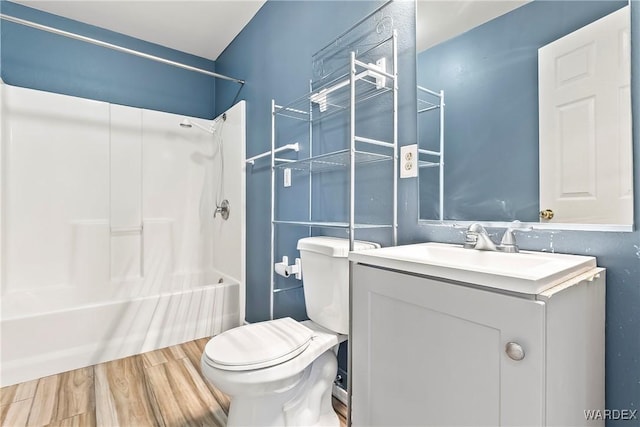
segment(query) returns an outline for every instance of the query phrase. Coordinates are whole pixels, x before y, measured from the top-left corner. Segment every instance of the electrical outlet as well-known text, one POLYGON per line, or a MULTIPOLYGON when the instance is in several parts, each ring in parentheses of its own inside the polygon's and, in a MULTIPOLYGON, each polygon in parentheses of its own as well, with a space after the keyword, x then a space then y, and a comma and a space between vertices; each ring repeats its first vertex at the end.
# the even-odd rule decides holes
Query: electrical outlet
POLYGON ((400 178, 409 178, 418 176, 418 151, 417 144, 411 144, 413 145, 402 146, 400 152, 400 178))
POLYGON ((284 171, 284 180, 283 184, 285 188, 287 187, 291 187, 291 169, 289 168, 285 168, 284 171))

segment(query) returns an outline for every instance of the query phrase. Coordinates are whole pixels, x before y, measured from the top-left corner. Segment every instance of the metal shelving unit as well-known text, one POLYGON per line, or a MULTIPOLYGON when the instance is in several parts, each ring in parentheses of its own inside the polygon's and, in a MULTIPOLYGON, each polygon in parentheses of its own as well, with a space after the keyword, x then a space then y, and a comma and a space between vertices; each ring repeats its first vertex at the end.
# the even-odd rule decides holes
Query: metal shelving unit
MULTIPOLYGON (((348 231, 350 250, 353 250, 356 230, 377 228, 390 230, 392 244, 397 245, 397 181, 398 177, 397 72, 397 35, 395 29, 389 40, 392 46, 391 51, 392 73, 388 73, 377 64, 370 64, 359 61, 354 51, 350 52, 348 81, 344 75, 332 80, 330 84, 315 90, 306 98, 310 103, 307 117, 310 123, 310 146, 313 125, 332 115, 344 112, 349 114, 349 148, 334 152, 319 155, 277 166, 272 162, 272 184, 275 184, 274 173, 277 168, 289 168, 307 171, 310 175, 348 168, 349 190, 348 222, 334 222, 312 221, 310 205, 309 210, 310 217, 308 221, 280 221, 272 215, 272 258, 274 259, 273 236, 279 226, 305 226, 311 228, 340 228, 348 231), (390 161, 393 170, 392 221, 387 224, 362 224, 356 222, 355 188, 356 184, 356 166, 368 164, 383 164, 390 161), (357 133, 356 108, 388 92, 392 94, 392 140, 387 141, 363 137, 357 133), (319 114, 312 116, 314 103, 319 114)), ((348 425, 350 425, 351 403, 351 380, 349 375, 347 386, 348 425)), ((298 110, 295 104, 273 112, 274 124, 279 112, 289 117, 292 109, 298 110)), ((350 345, 349 350, 348 373, 352 368, 350 345)), ((311 195, 312 187, 310 178, 309 189, 311 195)), ((313 198, 310 194, 309 203, 313 203, 313 198)), ((275 202, 272 198, 272 209, 275 202)), ((275 141, 271 145, 275 149, 275 141)), ((276 187, 272 187, 273 195, 276 187)), ((350 284, 352 274, 350 268, 350 284)))
MULTIPOLYGON (((279 105, 272 101, 272 151, 263 154, 271 153, 272 183, 272 265, 275 261, 274 246, 274 236, 278 225, 294 225, 315 228, 342 228, 348 231, 351 249, 355 238, 355 229, 388 228, 392 230, 392 243, 397 244, 397 165, 398 151, 397 128, 397 34, 394 29, 389 37, 377 44, 390 43, 391 59, 389 63, 392 72, 386 72, 387 61, 385 57, 374 63, 366 63, 358 60, 355 51, 349 52, 349 70, 347 74, 333 72, 339 76, 324 78, 324 83, 304 96, 286 105, 279 105), (349 177, 349 196, 348 221, 340 222, 315 221, 311 216, 312 208, 309 209, 309 218, 297 221, 281 220, 275 217, 276 183, 275 174, 278 169, 287 169, 306 172, 312 176, 319 173, 341 170, 347 170, 349 177), (349 115, 349 148, 295 160, 275 158, 275 153, 281 149, 276 142, 276 122, 281 118, 305 121, 309 123, 309 146, 313 146, 312 136, 313 126, 341 112, 349 115), (390 162, 393 169, 393 218, 390 224, 363 224, 355 222, 355 194, 356 166, 390 162), (356 109, 367 102, 375 99, 389 92, 392 97, 392 121, 393 125, 392 140, 388 141, 364 137, 356 134, 356 109)), ((313 203, 311 177, 309 187, 309 203, 313 203)), ((275 278, 272 273, 272 293, 275 278)))
MULTIPOLYGON (((392 27, 393 19, 383 11, 385 4, 338 37, 329 45, 313 56, 314 76, 309 93, 285 105, 278 105, 273 99, 271 106, 272 121, 271 134, 271 150, 246 160, 251 165, 258 159, 270 157, 271 175, 271 267, 276 263, 276 235, 282 227, 306 227, 310 236, 314 229, 341 229, 348 233, 351 251, 354 246, 356 230, 389 230, 391 245, 397 245, 398 151, 398 135, 397 32, 392 27), (361 167, 388 167, 393 175, 390 216, 380 223, 366 221, 356 222, 356 203, 355 199, 356 177, 361 167), (319 175, 341 171, 347 176, 348 203, 345 221, 323 221, 313 218, 314 190, 314 181, 319 175), (291 220, 276 217, 276 174, 287 170, 308 176, 308 217, 291 220), (285 144, 276 137, 276 127, 280 120, 302 121, 308 124, 308 158, 294 159, 289 155, 281 156, 286 152, 298 152, 300 144, 285 144), (349 127, 344 149, 320 153, 319 147, 314 147, 314 132, 322 131, 322 124, 329 120, 342 120, 349 127), (380 109, 391 125, 383 128, 386 139, 375 139, 358 133, 356 112, 366 105, 373 106, 376 112, 380 109)), ((270 314, 273 319, 275 294, 300 288, 301 285, 275 289, 276 275, 272 268, 270 286, 270 314)), ((367 133, 373 132, 368 128, 363 130, 367 133)), ((347 370, 351 371, 351 360, 347 370)))

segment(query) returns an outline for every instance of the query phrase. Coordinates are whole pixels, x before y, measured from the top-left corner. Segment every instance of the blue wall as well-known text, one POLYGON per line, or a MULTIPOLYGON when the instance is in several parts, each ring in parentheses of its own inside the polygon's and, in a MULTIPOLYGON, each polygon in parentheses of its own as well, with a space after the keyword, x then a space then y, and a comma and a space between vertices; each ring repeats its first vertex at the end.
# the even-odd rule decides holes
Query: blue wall
MULTIPOLYGON (((248 117, 247 154, 252 155, 268 150, 270 141, 270 100, 274 98, 281 102, 294 99, 307 92, 312 54, 380 3, 358 2, 291 2, 270 0, 216 62, 217 71, 228 74, 240 74, 248 80, 239 97, 248 102, 248 117)), ((640 233, 571 232, 567 231, 536 231, 520 237, 520 245, 523 249, 594 255, 602 266, 607 268, 607 408, 639 409, 640 403, 640 233)), ((258 167, 247 173, 247 287, 247 321, 258 321, 268 318, 269 290, 269 219, 268 214, 270 191, 268 167, 258 167)), ((414 14, 412 2, 398 2, 392 5, 395 24, 400 30, 400 83, 399 137, 401 145, 416 143, 415 57, 414 14)), ((463 233, 450 227, 418 224, 418 184, 416 178, 399 181, 399 244, 405 244, 428 241, 463 243, 463 233)), ((640 30, 640 10, 633 10, 633 94, 640 94, 640 30)), ((304 316, 303 297, 292 292, 284 292, 281 300, 276 300, 276 315, 304 316)), ((638 130, 640 122, 640 99, 634 99, 634 151, 636 206, 640 200, 640 136, 638 130)), ((237 92, 219 82, 217 97, 218 105, 227 105, 237 92)), ((636 223, 640 225, 640 208, 636 208, 636 223)), ((625 426, 640 425, 640 421, 624 422, 625 426)), ((289 242, 287 249, 293 256, 295 252, 289 242)), ((286 239, 293 240, 297 237, 292 232, 286 239)))
MULTIPOLYGON (((240 73, 247 81, 240 94, 240 98, 247 100, 247 156, 255 155, 270 149, 271 124, 271 99, 282 105, 299 98, 309 91, 309 82, 312 77, 312 55, 366 15, 380 6, 384 2, 354 1, 268 1, 250 23, 216 61, 218 72, 232 75, 240 73)), ((267 161, 247 170, 247 321, 259 321, 269 318, 269 277, 271 270, 269 263, 270 203, 270 173, 267 161)), ((396 24, 400 29, 399 42, 400 79, 415 80, 414 5, 411 1, 393 5, 392 15, 396 24)), ((325 194, 313 199, 320 204, 325 200, 324 209, 315 219, 338 219, 336 202, 343 206, 345 199, 344 186, 345 176, 323 177, 325 194)), ((276 316, 288 315, 297 318, 305 318, 304 301, 301 289, 278 293, 274 303, 276 316)), ((307 235, 307 230, 280 227, 278 234, 278 256, 287 255, 291 257, 296 256, 295 243, 298 238, 307 235)), ((306 199, 285 195, 290 202, 287 206, 279 205, 279 213, 290 218, 305 214, 306 199)), ((236 94, 235 89, 224 82, 218 82, 217 105, 227 105, 236 94)), ((281 138, 277 145, 297 141, 302 143, 301 159, 309 156, 308 142, 300 131, 298 139, 281 138)), ((343 125, 336 133, 337 139, 324 138, 323 145, 347 143, 343 125)), ((415 118, 412 127, 401 127, 400 140, 415 139, 415 118)), ((405 104, 400 106, 400 116, 410 115, 413 107, 410 96, 404 96, 405 104)), ((286 279, 287 283, 276 283, 277 288, 295 285, 294 279, 286 279)), ((384 210, 390 207, 391 198, 387 197, 378 208, 384 210)), ((381 182, 368 181, 373 186, 381 182)), ((403 86, 408 91, 411 85, 403 86)), ((368 238, 363 234, 357 238, 368 238)), ((294 188, 297 179, 294 174, 294 188)))
MULTIPOLYGON (((278 104, 285 104, 301 97, 309 91, 309 83, 312 78, 312 55, 365 16, 384 3, 379 1, 279 1, 269 0, 215 63, 219 72, 231 75, 241 73, 247 82, 238 96, 247 101, 247 157, 270 150, 271 122, 271 100, 275 99, 278 104)), ((258 163, 247 171, 247 320, 252 322, 269 319, 270 277, 272 268, 269 263, 270 243, 270 173, 268 162, 258 163)), ((388 8, 399 31, 399 80, 410 82, 400 87, 403 93, 399 107, 400 126, 399 137, 401 141, 415 140, 415 101, 412 88, 415 84, 415 6, 413 2, 399 2, 388 8)), ((314 220, 345 220, 346 175, 334 173, 318 177, 314 189, 314 220)), ((389 213, 392 207, 390 192, 391 175, 383 172, 390 167, 364 171, 357 182, 359 197, 357 203, 365 213, 389 213), (376 187, 388 187, 382 197, 368 197, 376 187)), ((278 214, 280 218, 305 219, 307 180, 294 174, 292 189, 279 190, 278 214)), ((274 299, 274 317, 289 316, 299 319, 306 318, 303 291, 299 289, 277 293, 274 299)), ((325 152, 346 147, 348 139, 344 122, 340 126, 337 119, 328 125, 323 122, 323 134, 314 135, 314 155, 320 145, 325 152)), ((295 245, 298 239, 309 234, 305 228, 279 227, 276 236, 276 258, 287 255, 291 258, 297 256, 295 245)), ((301 158, 309 157, 309 145, 304 128, 299 132, 289 129, 281 133, 278 127, 278 145, 296 141, 302 144, 301 158)), ((236 95, 236 89, 224 82, 218 82, 217 106, 227 105, 236 95)), ((386 232, 357 233, 356 238, 389 243, 390 233, 386 232)), ((276 288, 295 286, 295 279, 277 279, 276 288)), ((315 229, 316 233, 348 237, 340 232, 315 229)), ((341 368, 345 366, 345 351, 339 354, 341 368)), ((378 123, 360 124, 362 128, 377 127, 378 123)))
MULTIPOLYGON (((212 119, 215 111, 215 79, 208 76, 56 35, 2 20, 0 24, 1 64, 1 78, 8 84, 103 101, 124 105, 212 119)), ((2 13, 125 47, 211 71, 215 71, 215 63, 209 60, 146 42, 93 26, 60 17, 10 2, 2 0, 0 6, 2 13)))
MULTIPOLYGON (((538 48, 562 37, 626 5, 627 1, 535 1, 418 54, 418 84, 436 90, 445 90, 445 113, 445 218, 455 220, 538 221, 538 79, 538 48), (480 175, 482 179, 469 179, 480 175)), ((438 179, 432 179, 429 183, 421 178, 422 219, 437 219, 438 179)), ((432 113, 421 113, 419 120, 420 141, 427 144, 424 148, 437 149, 439 139, 433 121, 439 115, 432 113)), ((437 168, 428 171, 437 175, 437 168)))
MULTIPOLYGON (((607 313, 606 336, 606 407, 612 409, 640 409, 640 231, 625 233, 563 231, 537 231, 518 235, 519 243, 522 249, 551 251, 596 256, 600 266, 607 268, 607 296, 606 307, 607 313)), ((632 5, 632 58, 633 130, 635 209, 636 230, 640 222, 640 2, 633 0, 632 5)), ((401 218, 400 227, 402 243, 433 241, 463 243, 462 232, 451 228, 417 224, 417 184, 413 182, 403 182, 408 197, 405 214, 401 218)), ((503 166, 503 155, 495 154, 478 163, 487 167, 487 171, 498 170, 503 166)), ((631 421, 610 421, 606 425, 640 426, 640 420, 631 421)), ((517 157, 515 161, 516 170, 527 170, 527 158, 517 157)), ((492 197, 491 193, 480 188, 475 188, 479 195, 478 200, 492 197)), ((565 16, 560 10, 555 21, 561 20, 565 16)), ((510 87, 511 92, 518 93, 520 87, 510 87)), ((523 26, 520 33, 526 34, 530 29, 523 26)), ((537 126, 529 125, 531 132, 537 132, 537 126)), ((504 57, 504 65, 515 58, 504 57)), ((471 67, 467 72, 474 74, 475 68, 471 67)), ((469 194, 469 188, 462 190, 463 194, 469 194)), ((524 7, 535 7, 531 4, 524 7)), ((518 40, 507 40, 514 43, 518 40)), ((511 118, 506 111, 505 116, 511 118)), ((613 7, 618 2, 612 2, 613 7)))
MULTIPOLYGON (((217 81, 215 98, 218 112, 225 110, 235 98, 247 100, 248 126, 247 155, 254 155, 270 148, 270 99, 289 100, 306 93, 310 76, 310 58, 313 53, 381 3, 364 1, 291 2, 270 0, 216 62, 216 71, 248 80, 240 93, 236 84, 217 81)), ((212 118, 213 79, 134 58, 69 41, 59 41, 55 35, 38 35, 2 21, 1 73, 4 80, 11 84, 136 106, 212 118), (26 44, 35 38, 47 47, 43 49, 26 44)), ((519 237, 523 249, 594 255, 607 270, 607 408, 640 409, 640 232, 626 233, 536 231, 519 237)), ((248 320, 254 321, 268 318, 269 230, 269 169, 259 166, 247 174, 247 202, 248 208, 247 241, 248 320)), ((400 29, 400 140, 402 145, 416 143, 416 131, 414 11, 412 2, 398 2, 393 5, 395 23, 400 29)), ((415 179, 400 180, 399 195, 399 244, 429 241, 462 243, 462 232, 448 227, 418 224, 418 185, 415 179)), ((106 41, 115 42, 204 68, 213 69, 212 62, 2 1, 2 11, 91 36, 104 36, 106 41)), ((640 5, 634 0, 632 12, 632 91, 636 98, 633 105, 636 224, 640 224, 640 98, 640 5)), ((304 315, 302 296, 294 292, 279 301, 279 314, 304 315)), ((639 426, 640 421, 619 423, 625 426, 639 426)))

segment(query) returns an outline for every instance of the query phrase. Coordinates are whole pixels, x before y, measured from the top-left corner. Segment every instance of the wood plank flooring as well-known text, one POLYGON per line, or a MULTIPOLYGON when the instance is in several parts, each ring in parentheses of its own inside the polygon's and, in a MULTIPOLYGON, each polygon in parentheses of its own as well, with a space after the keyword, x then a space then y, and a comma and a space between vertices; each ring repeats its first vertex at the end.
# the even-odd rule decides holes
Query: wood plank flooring
MULTIPOLYGON (((205 381, 200 371, 200 357, 209 338, 205 338, 179 345, 6 387, 0 389, 0 425, 8 427, 37 427, 160 426, 164 427, 205 426, 222 427, 226 425, 230 399, 223 393, 205 381)), ((346 425, 345 419, 346 409, 343 404, 334 399, 334 408, 338 414, 342 427, 346 425)))

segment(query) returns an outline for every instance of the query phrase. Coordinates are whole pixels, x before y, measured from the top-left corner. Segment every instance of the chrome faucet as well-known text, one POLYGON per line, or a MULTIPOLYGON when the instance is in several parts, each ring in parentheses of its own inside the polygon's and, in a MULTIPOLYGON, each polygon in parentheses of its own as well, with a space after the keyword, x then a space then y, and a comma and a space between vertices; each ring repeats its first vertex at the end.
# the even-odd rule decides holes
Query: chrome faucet
POLYGON ((467 230, 465 238, 464 248, 469 249, 473 249, 493 251, 497 250, 496 246, 489 236, 485 228, 481 224, 475 223, 471 224, 467 230))
POLYGON ((472 249, 492 251, 500 251, 508 253, 518 253, 519 249, 516 243, 515 231, 528 231, 532 230, 532 227, 526 227, 521 225, 520 221, 513 221, 504 233, 499 245, 496 245, 491 239, 486 230, 482 225, 477 223, 471 224, 467 230, 465 240, 463 247, 468 249, 472 249))
POLYGON ((220 206, 216 206, 216 208, 214 211, 213 217, 216 218, 217 214, 220 214, 225 221, 229 218, 230 210, 230 206, 229 202, 226 198, 225 200, 223 200, 220 206))
POLYGON ((518 253, 519 249, 516 243, 516 239, 515 234, 516 231, 529 231, 533 230, 533 226, 527 226, 523 225, 520 221, 516 220, 511 222, 511 225, 507 229, 503 235, 499 248, 499 250, 509 253, 518 253))

